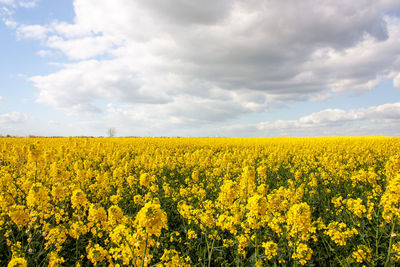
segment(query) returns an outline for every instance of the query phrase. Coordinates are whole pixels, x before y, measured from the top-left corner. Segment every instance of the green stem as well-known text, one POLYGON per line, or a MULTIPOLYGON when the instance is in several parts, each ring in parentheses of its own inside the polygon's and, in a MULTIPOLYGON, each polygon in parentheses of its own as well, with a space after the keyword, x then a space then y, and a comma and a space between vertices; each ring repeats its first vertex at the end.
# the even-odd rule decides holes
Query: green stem
POLYGON ((37 160, 35 163, 35 175, 34 182, 36 185, 37 179, 37 160))
POLYGON ((389 243, 388 252, 385 264, 384 266, 386 267, 389 266, 390 258, 391 254, 391 250, 393 238, 392 234, 394 233, 395 225, 395 221, 393 221, 391 232, 389 233, 390 235, 389 243))
POLYGON ((375 246, 376 252, 375 252, 376 254, 377 259, 379 256, 378 251, 379 241, 378 237, 379 239, 379 227, 377 227, 376 230, 375 246))
POLYGON ((258 239, 257 232, 254 234, 256 235, 255 238, 255 263, 257 263, 258 257, 258 239))
POLYGON ((215 239, 214 238, 211 246, 211 250, 209 251, 208 258, 208 267, 212 266, 211 265, 211 262, 212 254, 214 246, 215 239))
MULTIPOLYGON (((329 249, 327 249, 330 253, 330 251, 334 251, 331 246, 330 246, 328 242, 326 242, 322 237, 321 240, 322 240, 324 245, 326 246, 324 247, 329 249)), ((339 262, 341 266, 348 266, 348 264, 346 264, 346 265, 342 263, 342 262, 339 258, 336 253, 334 253, 335 257, 339 262)))
POLYGON ((202 266, 205 266, 206 253, 208 253, 209 248, 207 236, 207 232, 205 232, 204 237, 205 237, 206 247, 204 250, 202 261, 202 266))
POLYGON ((78 244, 79 236, 76 240, 75 255, 76 260, 79 261, 78 250, 78 244))
POLYGON ((143 267, 144 266, 144 262, 147 248, 148 242, 148 232, 146 238, 146 239, 144 252, 142 258, 142 262, 141 266, 143 267))
POLYGON ((134 252, 131 247, 131 245, 128 246, 128 247, 132 256, 133 266, 136 267, 136 258, 134 254, 134 252))
MULTIPOLYGON (((214 238, 211 245, 211 249, 210 247, 207 236, 208 235, 208 231, 205 231, 204 238, 205 236, 206 245, 207 249, 208 261, 207 266, 210 267, 211 265, 212 251, 213 253, 215 239, 214 238)), ((204 254, 204 258, 205 260, 205 256, 204 254)))

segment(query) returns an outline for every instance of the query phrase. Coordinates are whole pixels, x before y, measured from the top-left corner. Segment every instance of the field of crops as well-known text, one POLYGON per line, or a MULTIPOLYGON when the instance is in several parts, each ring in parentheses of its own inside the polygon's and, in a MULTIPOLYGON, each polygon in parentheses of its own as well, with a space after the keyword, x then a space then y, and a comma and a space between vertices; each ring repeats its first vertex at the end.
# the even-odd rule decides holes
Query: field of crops
POLYGON ((354 138, 267 138, 263 139, 217 138, 0 138, 0 266, 155 266, 302 266, 394 266, 400 257, 400 138, 358 137, 354 138))

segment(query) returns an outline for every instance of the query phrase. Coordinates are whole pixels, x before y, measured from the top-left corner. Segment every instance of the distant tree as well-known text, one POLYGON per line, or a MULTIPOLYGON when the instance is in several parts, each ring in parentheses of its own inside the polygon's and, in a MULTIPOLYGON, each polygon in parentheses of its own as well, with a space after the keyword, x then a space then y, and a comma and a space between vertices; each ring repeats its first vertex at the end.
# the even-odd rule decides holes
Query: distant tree
POLYGON ((114 128, 109 128, 107 131, 107 135, 110 137, 114 137, 116 133, 116 129, 114 128))

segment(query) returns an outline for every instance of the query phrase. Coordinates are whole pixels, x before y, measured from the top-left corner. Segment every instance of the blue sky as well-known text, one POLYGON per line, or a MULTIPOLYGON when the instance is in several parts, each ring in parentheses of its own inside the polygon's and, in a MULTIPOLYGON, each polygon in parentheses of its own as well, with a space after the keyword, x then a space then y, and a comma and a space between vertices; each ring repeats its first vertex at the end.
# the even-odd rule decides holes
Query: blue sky
POLYGON ((339 135, 384 135, 397 136, 400 129, 400 1, 393 1, 330 1, 319 6, 315 1, 295 1, 232 0, 191 2, 181 0, 115 1, 97 0, 54 1, 48 0, 0 0, 0 134, 62 136, 86 135, 91 136, 105 136, 109 127, 114 127, 118 136, 316 136, 339 135))

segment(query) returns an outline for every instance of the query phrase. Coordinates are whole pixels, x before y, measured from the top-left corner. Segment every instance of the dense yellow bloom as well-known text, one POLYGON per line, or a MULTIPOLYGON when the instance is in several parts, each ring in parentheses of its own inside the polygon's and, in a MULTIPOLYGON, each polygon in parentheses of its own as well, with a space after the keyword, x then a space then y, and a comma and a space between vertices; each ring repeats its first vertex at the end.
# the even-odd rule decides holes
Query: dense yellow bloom
POLYGON ((95 226, 97 226, 99 229, 100 225, 103 229, 106 227, 107 216, 107 213, 104 208, 100 206, 95 204, 91 204, 89 208, 88 217, 88 221, 92 223, 94 227, 95 226))
POLYGON ((388 223, 392 221, 393 220, 400 221, 400 173, 393 178, 394 179, 389 180, 388 184, 384 193, 381 199, 381 203, 379 203, 383 206, 384 210, 382 216, 384 220, 388 223))
POLYGON ((249 245, 250 240, 248 236, 244 235, 239 235, 238 237, 237 235, 238 247, 238 252, 239 254, 244 256, 246 255, 245 248, 247 248, 249 245))
POLYGON ((221 191, 219 195, 218 200, 219 201, 224 205, 228 206, 232 205, 232 204, 238 195, 238 190, 237 186, 235 182, 231 180, 225 180, 222 185, 220 189, 221 189, 221 191))
POLYGON ((67 237, 67 231, 64 226, 62 226, 60 225, 49 230, 45 238, 47 242, 45 244, 45 249, 47 249, 51 246, 54 246, 57 253, 58 252, 62 249, 62 244, 66 241, 67 237))
POLYGON ((130 233, 130 229, 125 226, 126 225, 120 224, 116 227, 115 227, 109 235, 112 242, 116 244, 122 244, 120 243, 125 240, 122 239, 125 239, 130 233))
POLYGON ((89 246, 87 249, 87 257, 94 265, 98 265, 96 264, 105 260, 108 253, 107 252, 107 251, 98 244, 93 245, 95 246, 89 246))
POLYGON ((140 185, 147 188, 149 187, 151 180, 151 176, 147 173, 142 173, 140 176, 140 185))
POLYGON ((357 229, 353 228, 347 228, 347 225, 344 223, 335 222, 331 222, 327 227, 327 229, 325 232, 326 235, 330 236, 330 237, 337 245, 341 246, 345 246, 347 243, 347 239, 351 238, 353 236, 358 234, 358 233, 357 229))
POLYGON ((26 198, 27 206, 33 208, 33 207, 42 208, 46 207, 50 198, 48 189, 40 183, 35 183, 37 184, 33 184, 26 198))
POLYGON ((55 267, 62 266, 62 265, 65 261, 63 257, 61 257, 55 252, 50 252, 49 255, 49 262, 48 266, 51 267, 55 267))
POLYGON ((263 243, 262 246, 265 250, 265 256, 266 256, 268 260, 270 260, 276 256, 278 251, 278 246, 275 242, 271 241, 269 241, 263 243))
POLYGON ((363 214, 367 211, 365 206, 362 203, 362 199, 359 198, 355 199, 354 199, 351 198, 346 200, 346 205, 349 210, 355 215, 360 218, 361 218, 363 214))
POLYGON ((82 235, 86 234, 88 231, 87 226, 82 223, 84 222, 78 221, 71 221, 69 224, 69 228, 68 233, 72 238, 77 239, 82 235))
POLYGON ((13 222, 19 227, 22 227, 27 225, 30 219, 28 214, 25 208, 25 206, 21 205, 14 205, 8 214, 13 222))
POLYGON ((67 196, 66 197, 67 192, 65 186, 64 186, 60 183, 58 183, 54 185, 53 184, 51 193, 53 201, 57 203, 58 202, 62 202, 67 196))
POLYGON ((112 205, 108 210, 108 222, 110 225, 114 225, 120 223, 124 221, 124 216, 123 212, 120 207, 116 205, 112 205))
POLYGON ((289 237, 295 238, 296 240, 303 241, 309 241, 311 232, 315 234, 316 228, 312 226, 311 221, 311 213, 309 205, 306 203, 301 203, 299 204, 294 204, 289 210, 287 214, 287 223, 288 233, 289 237))
POLYGON ((296 247, 295 253, 293 253, 292 258, 299 261, 301 265, 305 265, 311 258, 313 253, 312 249, 307 246, 307 244, 301 243, 296 247))
POLYGON ((17 258, 12 258, 10 262, 9 262, 7 266, 10 267, 26 267, 28 266, 27 264, 27 260, 26 262, 25 258, 19 257, 15 257, 17 258))
POLYGON ((153 202, 148 202, 138 213, 136 217, 135 222, 141 227, 145 229, 147 234, 151 235, 160 236, 162 229, 167 229, 167 216, 165 212, 160 208, 160 204, 153 202))
POLYGON ((246 207, 248 211, 249 211, 248 216, 256 218, 261 218, 259 217, 263 216, 267 209, 267 203, 265 197, 262 196, 257 194, 255 194, 249 198, 246 207))
POLYGON ((72 192, 71 200, 72 208, 77 209, 82 208, 80 207, 86 208, 88 204, 87 198, 85 193, 82 190, 78 189, 72 192))
POLYGON ((240 181, 240 194, 241 198, 246 198, 250 195, 252 194, 256 187, 255 180, 255 176, 256 174, 254 169, 250 167, 245 167, 244 169, 243 167, 243 172, 240 181))
POLYGON ((117 205, 120 200, 121 200, 121 196, 117 195, 112 195, 111 197, 110 195, 110 199, 109 197, 111 203, 115 205, 117 205))
POLYGON ((11 246, 12 256, 12 258, 8 264, 8 267, 27 267, 27 262, 23 255, 21 242, 17 242, 11 246))
POLYGON ((2 265, 48 264, 52 266, 93 264, 115 266, 177 266, 194 265, 215 266, 248 265, 257 266, 307 264, 315 266, 335 266, 345 263, 383 266, 387 260, 400 261, 400 248, 398 237, 400 222, 400 138, 383 137, 273 138, 72 138, 0 138, 0 242, 6 252, 0 260, 2 265))

